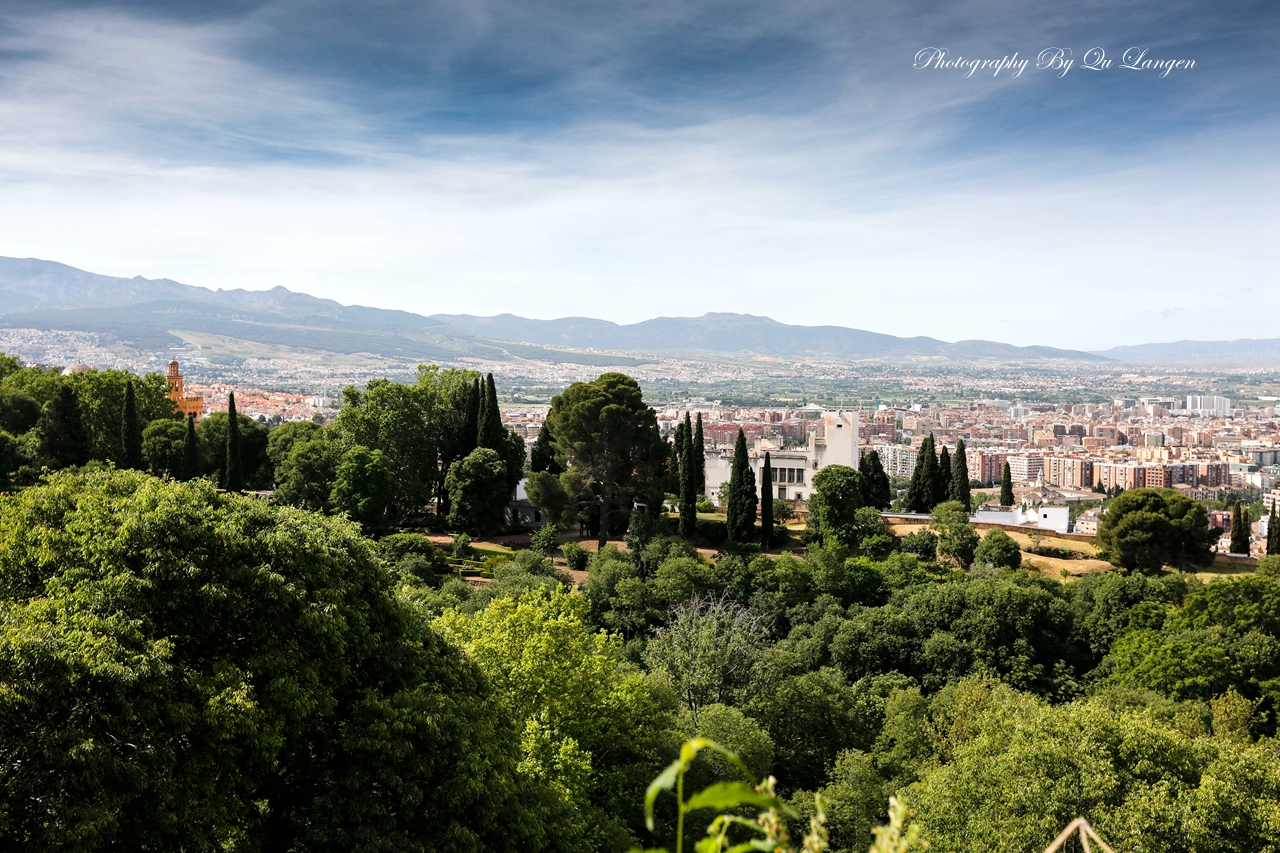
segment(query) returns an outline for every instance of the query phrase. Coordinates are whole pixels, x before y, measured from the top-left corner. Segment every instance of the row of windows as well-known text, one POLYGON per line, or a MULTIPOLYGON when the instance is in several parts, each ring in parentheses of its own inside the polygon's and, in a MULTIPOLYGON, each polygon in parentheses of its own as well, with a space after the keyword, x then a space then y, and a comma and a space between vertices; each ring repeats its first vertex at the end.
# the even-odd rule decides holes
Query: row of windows
POLYGON ((772 468, 772 478, 774 483, 804 483, 804 468, 772 468))

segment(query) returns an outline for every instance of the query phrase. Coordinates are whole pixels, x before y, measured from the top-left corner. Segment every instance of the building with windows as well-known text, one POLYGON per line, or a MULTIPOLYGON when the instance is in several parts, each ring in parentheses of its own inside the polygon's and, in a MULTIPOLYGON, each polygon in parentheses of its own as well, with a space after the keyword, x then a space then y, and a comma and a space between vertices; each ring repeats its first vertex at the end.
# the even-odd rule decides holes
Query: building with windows
MULTIPOLYGON (((760 437, 753 442, 747 456, 758 488, 761 482, 761 470, 765 453, 769 452, 774 483, 773 498, 783 500, 805 500, 812 492, 812 477, 828 465, 839 464, 858 470, 859 464, 858 442, 859 420, 857 412, 843 410, 835 412, 822 412, 805 445, 785 447, 775 439, 760 437)), ((708 498, 717 499, 721 486, 728 482, 732 471, 733 449, 729 446, 709 452, 706 459, 705 476, 708 498)))

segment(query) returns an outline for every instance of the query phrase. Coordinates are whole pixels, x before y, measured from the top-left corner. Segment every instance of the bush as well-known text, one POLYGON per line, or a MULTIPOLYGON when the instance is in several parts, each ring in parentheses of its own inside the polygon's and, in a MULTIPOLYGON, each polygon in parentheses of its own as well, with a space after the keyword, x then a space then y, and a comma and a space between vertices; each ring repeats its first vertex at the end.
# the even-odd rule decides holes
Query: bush
POLYGON ((710 501, 702 501, 697 503, 695 508, 698 513, 709 514, 715 512, 715 504, 710 501))
POLYGON ((906 553, 914 554, 921 559, 931 561, 936 558, 938 537, 931 531, 926 529, 920 529, 903 538, 901 544, 901 550, 906 553))
POLYGON ((698 519, 695 528, 699 535, 714 547, 718 547, 728 539, 728 528, 726 522, 717 520, 698 519))
POLYGON ((1019 546, 1004 530, 994 529, 989 531, 976 548, 973 559, 975 563, 989 564, 996 567, 1016 568, 1020 567, 1022 560, 1019 546))
POLYGON ((1280 555, 1271 555, 1262 557, 1258 561, 1256 570, 1258 575, 1275 577, 1280 576, 1280 555))
POLYGON ((549 523, 540 528, 530 538, 530 549, 544 556, 553 556, 559 549, 559 530, 557 526, 549 523))
POLYGON ((561 546, 561 552, 566 562, 569 569, 573 571, 585 571, 590 562, 591 553, 574 541, 561 546))
POLYGON ((465 559, 471 551, 471 538, 465 533, 459 533, 452 538, 452 553, 454 558, 459 559, 465 559))

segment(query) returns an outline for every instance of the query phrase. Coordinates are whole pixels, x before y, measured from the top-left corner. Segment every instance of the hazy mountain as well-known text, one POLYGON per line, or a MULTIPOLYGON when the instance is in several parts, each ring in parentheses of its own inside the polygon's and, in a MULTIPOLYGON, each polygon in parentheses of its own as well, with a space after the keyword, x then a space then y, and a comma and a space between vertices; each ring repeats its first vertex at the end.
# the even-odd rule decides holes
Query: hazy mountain
POLYGON ((433 318, 489 338, 537 344, 649 352, 659 351, 741 353, 789 357, 874 358, 888 356, 963 359, 1034 359, 1057 358, 1098 361, 1104 358, 1091 353, 1042 347, 1020 347, 1001 343, 974 340, 950 343, 927 337, 906 338, 837 326, 800 326, 784 324, 769 318, 743 314, 709 313, 697 318, 661 318, 625 325, 595 319, 575 317, 552 320, 531 320, 508 314, 487 317, 437 314, 433 318))
POLYGON ((1182 341, 1117 347, 1097 353, 1106 357, 1127 362, 1161 364, 1186 364, 1260 366, 1274 366, 1280 363, 1280 339, 1240 339, 1232 341, 1182 341))

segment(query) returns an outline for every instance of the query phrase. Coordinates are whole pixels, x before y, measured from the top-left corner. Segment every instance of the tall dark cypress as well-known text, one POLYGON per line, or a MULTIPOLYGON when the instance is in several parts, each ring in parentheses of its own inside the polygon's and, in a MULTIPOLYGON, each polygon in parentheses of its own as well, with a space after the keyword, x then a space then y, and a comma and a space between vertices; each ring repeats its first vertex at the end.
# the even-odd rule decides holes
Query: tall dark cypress
POLYGON ((136 470, 143 470, 142 439, 142 431, 137 411, 135 394, 132 381, 128 381, 126 385, 122 419, 122 441, 123 447, 122 468, 136 470))
POLYGON ((244 480, 240 434, 240 430, 233 391, 229 395, 228 410, 228 422, 226 452, 226 459, 224 477, 226 490, 234 492, 242 491, 244 487, 244 480))
POLYGON ((557 476, 563 472, 563 468, 555 458, 554 435, 548 423, 544 421, 531 451, 530 460, 530 472, 547 472, 557 476))
POLYGON ((694 459, 695 487, 695 493, 699 495, 706 495, 705 472, 705 451, 702 416, 701 412, 697 413, 692 447, 694 459))
POLYGON ((687 538, 692 537, 696 529, 696 503, 695 476, 692 461, 693 454, 691 430, 689 426, 689 417, 686 412, 684 428, 681 432, 680 457, 681 461, 680 465, 679 526, 681 535, 687 538))
POLYGON ((744 433, 740 427, 736 440, 730 478, 727 513, 728 536, 731 540, 740 543, 747 543, 753 538, 757 499, 755 491, 754 476, 750 467, 747 445, 744 433))
POLYGON ((967 464, 967 451, 963 439, 958 439, 956 452, 953 458, 949 499, 960 502, 966 509, 971 509, 971 502, 970 479, 967 464))
POLYGON ((480 421, 478 433, 477 446, 492 449, 502 454, 505 448, 506 429, 502 424, 495 386, 492 373, 489 373, 481 389, 480 421))
POLYGON ((890 482, 877 451, 870 450, 862 457, 860 468, 866 487, 865 501, 867 505, 879 509, 887 509, 890 505, 892 499, 890 482))
POLYGON ((40 454, 56 468, 85 465, 90 459, 90 440, 76 393, 68 383, 61 384, 46 406, 39 422, 40 454))
POLYGON ((935 484, 934 495, 935 505, 942 503, 950 499, 951 473, 952 463, 948 448, 944 445, 939 456, 935 484))
POLYGON ((1266 552, 1267 556, 1280 554, 1280 524, 1278 524, 1275 503, 1273 503, 1268 521, 1268 529, 1266 547, 1266 552))
POLYGON ((1233 511, 1230 534, 1230 549, 1231 553, 1248 555, 1250 548, 1249 525, 1247 521, 1247 517, 1242 510, 1242 504, 1236 502, 1233 511))
POLYGON ((933 506, 933 492, 937 463, 934 453, 932 436, 927 436, 922 443, 918 453, 914 471, 904 499, 904 510, 913 513, 929 513, 933 506))
POLYGON ((1013 490, 1011 472, 1009 464, 1006 459, 1003 466, 1000 493, 1000 506, 1012 506, 1015 500, 1013 490))
POLYGON ((766 451, 761 472, 760 503, 761 542, 763 548, 767 551, 771 544, 773 536, 773 518, 772 497, 773 482, 770 453, 766 451))
POLYGON ((464 458, 476 449, 479 432, 481 402, 482 398, 481 389, 482 379, 478 377, 475 381, 467 383, 467 389, 464 398, 464 413, 458 458, 464 458))
POLYGON ((201 473, 199 441, 195 426, 195 420, 194 415, 188 415, 186 433, 184 442, 182 467, 181 472, 181 479, 187 481, 199 478, 201 473))

